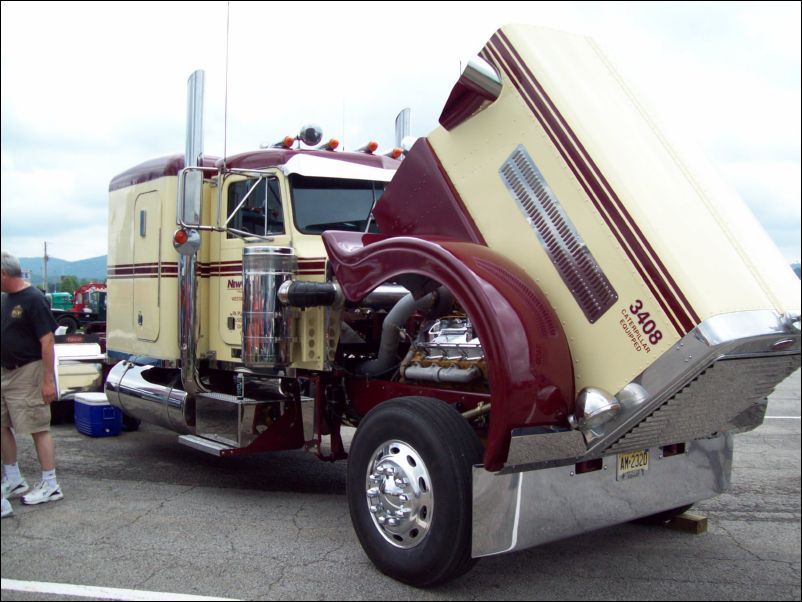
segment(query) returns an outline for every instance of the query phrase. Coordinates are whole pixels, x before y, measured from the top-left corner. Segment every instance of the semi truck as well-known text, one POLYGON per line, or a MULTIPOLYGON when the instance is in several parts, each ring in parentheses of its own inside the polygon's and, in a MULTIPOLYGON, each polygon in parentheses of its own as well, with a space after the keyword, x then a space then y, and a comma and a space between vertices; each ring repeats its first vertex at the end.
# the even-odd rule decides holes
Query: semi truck
POLYGON ((74 333, 81 328, 90 333, 105 333, 106 307, 106 284, 101 282, 90 282, 80 286, 72 296, 68 307, 59 307, 54 303, 51 310, 59 326, 64 326, 68 333, 74 333))
POLYGON ((437 127, 398 160, 370 152, 333 151, 314 127, 273 147, 220 158, 202 154, 202 72, 194 73, 189 84, 186 152, 139 164, 110 180, 106 397, 128 415, 177 432, 177 442, 219 457, 307 448, 327 462, 347 459, 347 498, 353 526, 364 551, 380 571, 405 583, 425 588, 458 577, 481 557, 512 552, 640 517, 669 516, 728 489, 735 434, 759 427, 772 389, 800 365, 800 283, 742 200, 696 157, 678 151, 592 39, 535 27, 512 25, 499 29, 465 69, 446 101, 437 127), (343 444, 343 427, 356 428, 350 445, 343 444))
POLYGON ((70 310, 74 305, 73 295, 68 292, 55 292, 51 293, 46 293, 46 297, 52 310, 70 310))

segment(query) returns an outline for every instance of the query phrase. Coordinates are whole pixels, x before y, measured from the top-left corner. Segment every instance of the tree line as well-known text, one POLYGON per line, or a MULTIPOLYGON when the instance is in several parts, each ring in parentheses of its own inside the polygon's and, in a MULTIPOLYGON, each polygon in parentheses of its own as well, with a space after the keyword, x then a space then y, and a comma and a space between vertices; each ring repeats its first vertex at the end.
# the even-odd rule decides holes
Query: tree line
MULTIPOLYGON (((73 295, 80 286, 94 282, 101 282, 102 280, 87 278, 82 278, 80 279, 72 275, 65 275, 60 277, 59 281, 56 283, 50 282, 48 292, 68 292, 73 295)), ((42 289, 42 285, 38 288, 42 289)))

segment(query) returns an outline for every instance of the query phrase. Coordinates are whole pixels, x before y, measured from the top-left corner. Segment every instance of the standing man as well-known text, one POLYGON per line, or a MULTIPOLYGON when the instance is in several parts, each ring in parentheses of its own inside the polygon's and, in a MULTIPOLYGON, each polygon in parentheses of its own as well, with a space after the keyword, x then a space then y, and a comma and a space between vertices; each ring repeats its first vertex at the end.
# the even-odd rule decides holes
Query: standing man
POLYGON ((2 364, 1 374, 2 420, 2 458, 4 473, 2 481, 3 505, 3 517, 11 515, 11 509, 5 499, 21 495, 28 491, 28 485, 20 472, 17 462, 17 447, 15 435, 31 434, 42 470, 42 480, 21 500, 25 504, 36 504, 63 499, 63 494, 56 480, 54 442, 50 432, 50 405, 57 397, 54 360, 54 332, 57 327, 44 294, 23 279, 19 261, 7 252, 2 252, 1 270, 3 299, 2 304, 2 337, 0 345, 2 364))

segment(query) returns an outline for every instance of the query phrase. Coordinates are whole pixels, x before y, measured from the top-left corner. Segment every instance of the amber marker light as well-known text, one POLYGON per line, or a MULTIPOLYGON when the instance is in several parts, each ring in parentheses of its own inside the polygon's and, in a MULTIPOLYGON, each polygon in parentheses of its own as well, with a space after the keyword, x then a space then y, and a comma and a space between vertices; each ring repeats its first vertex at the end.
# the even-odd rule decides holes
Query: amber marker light
POLYGON ((375 141, 369 141, 368 143, 361 147, 356 150, 356 152, 359 152, 371 154, 378 149, 379 144, 375 141))
POLYGON ((316 147, 320 150, 333 151, 339 146, 339 140, 335 139, 336 138, 331 138, 328 142, 318 147, 316 147))

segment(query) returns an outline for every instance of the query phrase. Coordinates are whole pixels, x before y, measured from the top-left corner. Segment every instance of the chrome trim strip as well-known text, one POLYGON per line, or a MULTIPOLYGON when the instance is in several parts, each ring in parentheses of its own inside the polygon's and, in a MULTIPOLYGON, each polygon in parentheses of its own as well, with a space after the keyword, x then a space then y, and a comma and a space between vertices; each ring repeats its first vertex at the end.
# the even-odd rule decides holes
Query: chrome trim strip
POLYGON ((213 441, 194 435, 182 435, 177 438, 179 443, 203 452, 220 457, 223 451, 234 449, 230 446, 219 442, 213 441))
POLYGON ((712 439, 700 440, 689 443, 685 454, 662 458, 656 449, 652 451, 649 468, 643 476, 620 481, 616 480, 616 455, 603 457, 603 469, 576 475, 574 465, 507 474, 491 473, 478 466, 473 468, 473 500, 472 557, 478 557, 499 554, 523 549, 689 504, 718 495, 729 487, 732 467, 733 435, 726 435, 712 439))

